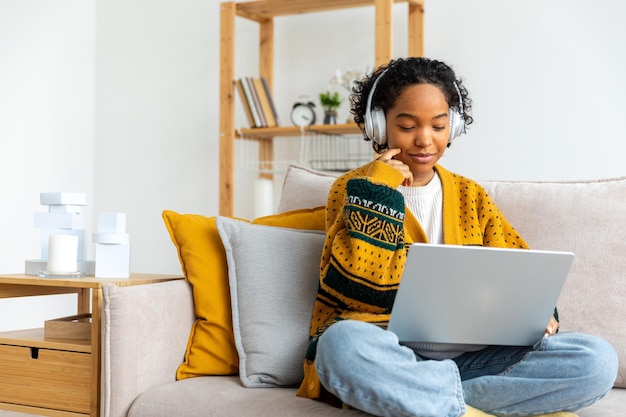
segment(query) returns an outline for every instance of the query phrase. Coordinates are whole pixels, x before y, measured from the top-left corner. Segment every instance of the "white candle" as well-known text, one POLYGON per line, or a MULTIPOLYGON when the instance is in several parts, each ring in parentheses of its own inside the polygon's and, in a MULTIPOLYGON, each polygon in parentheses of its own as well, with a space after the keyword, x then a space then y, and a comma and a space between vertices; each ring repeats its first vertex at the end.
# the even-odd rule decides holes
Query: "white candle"
POLYGON ((78 238, 79 236, 55 234, 57 235, 49 235, 47 271, 51 273, 72 273, 77 272, 78 238))
POLYGON ((254 218, 274 214, 273 203, 274 199, 273 192, 273 181, 265 178, 259 178, 255 180, 254 189, 254 218))

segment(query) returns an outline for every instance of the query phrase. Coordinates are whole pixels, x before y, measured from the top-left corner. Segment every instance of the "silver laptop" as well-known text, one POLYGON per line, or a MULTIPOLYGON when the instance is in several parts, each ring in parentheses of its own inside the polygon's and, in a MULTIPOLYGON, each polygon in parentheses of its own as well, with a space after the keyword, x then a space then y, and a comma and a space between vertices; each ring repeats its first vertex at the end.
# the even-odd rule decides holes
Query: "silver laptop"
POLYGON ((404 272, 392 310, 388 329, 396 333, 401 341, 490 345, 532 345, 542 337, 555 307, 574 257, 573 253, 567 252, 490 248, 486 247, 424 244, 412 244, 409 249, 404 272))

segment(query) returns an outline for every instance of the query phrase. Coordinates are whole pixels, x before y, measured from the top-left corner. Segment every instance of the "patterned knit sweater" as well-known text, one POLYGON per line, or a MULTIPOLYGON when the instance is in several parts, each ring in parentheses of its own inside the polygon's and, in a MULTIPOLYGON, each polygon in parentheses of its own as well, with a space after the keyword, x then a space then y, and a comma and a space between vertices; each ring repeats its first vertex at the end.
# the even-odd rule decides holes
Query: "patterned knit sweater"
MULTIPOLYGON (((323 394, 320 382, 314 368, 314 363, 318 338, 330 326, 339 320, 352 319, 376 323, 387 322, 404 267, 407 243, 427 242, 427 237, 414 215, 405 209, 404 198, 397 189, 404 177, 395 169, 379 161, 374 161, 338 177, 331 188, 326 208, 326 238, 322 256, 319 288, 314 307, 310 331, 310 343, 304 362, 304 379, 298 391, 299 397, 318 398, 323 394)), ((443 231, 445 244, 522 248, 529 247, 504 217, 483 188, 478 183, 435 166, 442 183, 443 197, 443 231)))

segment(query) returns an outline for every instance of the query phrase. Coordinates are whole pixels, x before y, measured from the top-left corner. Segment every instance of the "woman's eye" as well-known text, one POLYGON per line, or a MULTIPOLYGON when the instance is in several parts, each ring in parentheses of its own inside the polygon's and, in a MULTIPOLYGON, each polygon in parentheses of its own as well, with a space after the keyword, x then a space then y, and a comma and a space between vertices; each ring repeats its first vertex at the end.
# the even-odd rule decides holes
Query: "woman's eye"
POLYGON ((403 126, 399 126, 401 130, 405 131, 409 131, 413 129, 415 127, 412 125, 407 125, 403 126))
POLYGON ((447 127, 445 126, 433 126, 433 129, 436 131, 441 131, 445 129, 447 127))

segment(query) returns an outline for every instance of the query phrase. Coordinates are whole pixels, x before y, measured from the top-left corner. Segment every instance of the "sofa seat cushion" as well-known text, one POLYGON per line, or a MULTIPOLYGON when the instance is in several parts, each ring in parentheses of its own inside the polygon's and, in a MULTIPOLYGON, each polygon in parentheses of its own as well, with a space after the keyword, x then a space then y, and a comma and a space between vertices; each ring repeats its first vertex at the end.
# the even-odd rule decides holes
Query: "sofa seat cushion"
POLYGON ((159 386, 145 392, 135 400, 128 413, 128 417, 210 417, 214 416, 225 417, 334 417, 363 417, 371 415, 353 410, 342 410, 321 402, 297 397, 295 388, 244 388, 237 376, 211 376, 186 379, 159 386))
POLYGON ((580 417, 617 417, 625 415, 626 405, 626 389, 614 388, 608 395, 591 406, 577 412, 580 417))
MULTIPOLYGON (((299 417, 367 417, 372 415, 355 410, 342 410, 321 402, 296 396, 294 388, 244 388, 237 376, 212 376, 186 379, 159 386, 146 391, 135 400, 128 413, 128 417, 299 417)), ((626 400, 626 389, 615 388, 607 396, 592 406, 578 412, 579 417, 623 417, 626 400)))

